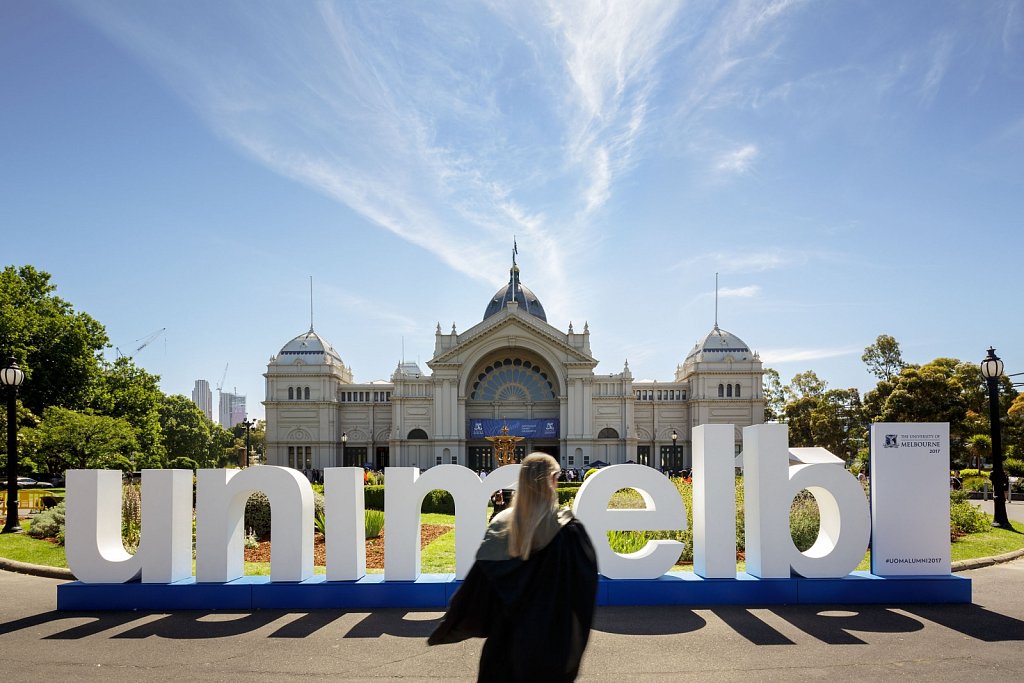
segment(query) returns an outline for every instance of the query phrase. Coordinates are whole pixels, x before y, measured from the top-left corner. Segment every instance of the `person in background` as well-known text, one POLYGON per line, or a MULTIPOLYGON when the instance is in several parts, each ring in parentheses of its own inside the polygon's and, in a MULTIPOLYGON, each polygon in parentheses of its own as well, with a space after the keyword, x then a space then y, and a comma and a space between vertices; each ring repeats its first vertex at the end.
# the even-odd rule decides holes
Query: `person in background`
POLYGON ((490 523, 471 570, 454 596, 445 618, 429 638, 428 645, 454 643, 473 637, 486 637, 479 665, 478 681, 572 681, 576 678, 592 625, 598 580, 595 550, 582 524, 567 510, 557 509, 558 462, 545 453, 532 453, 522 461, 516 492, 510 508, 494 516, 490 523))

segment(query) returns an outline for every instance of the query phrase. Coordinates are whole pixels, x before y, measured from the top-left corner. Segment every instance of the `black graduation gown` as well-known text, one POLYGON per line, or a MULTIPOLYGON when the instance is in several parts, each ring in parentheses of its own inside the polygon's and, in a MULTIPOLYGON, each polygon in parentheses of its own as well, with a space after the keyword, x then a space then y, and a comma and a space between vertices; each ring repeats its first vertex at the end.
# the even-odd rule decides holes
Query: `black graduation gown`
POLYGON ((528 561, 511 558, 503 559, 480 559, 488 555, 483 548, 466 579, 454 596, 447 615, 427 641, 431 645, 457 642, 473 637, 487 638, 481 657, 478 680, 492 683, 503 681, 572 681, 576 677, 592 624, 598 580, 595 552, 583 526, 566 510, 557 515, 560 528, 542 549, 533 551, 528 561))

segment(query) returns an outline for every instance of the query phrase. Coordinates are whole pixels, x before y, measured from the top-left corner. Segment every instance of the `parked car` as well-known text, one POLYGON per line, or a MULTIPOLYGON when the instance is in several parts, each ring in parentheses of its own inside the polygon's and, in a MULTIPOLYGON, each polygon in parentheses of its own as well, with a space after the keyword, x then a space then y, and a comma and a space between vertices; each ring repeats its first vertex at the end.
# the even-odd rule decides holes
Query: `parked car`
POLYGON ((19 477, 17 479, 17 486, 19 489, 40 488, 53 488, 53 484, 43 481, 39 481, 26 477, 19 477))

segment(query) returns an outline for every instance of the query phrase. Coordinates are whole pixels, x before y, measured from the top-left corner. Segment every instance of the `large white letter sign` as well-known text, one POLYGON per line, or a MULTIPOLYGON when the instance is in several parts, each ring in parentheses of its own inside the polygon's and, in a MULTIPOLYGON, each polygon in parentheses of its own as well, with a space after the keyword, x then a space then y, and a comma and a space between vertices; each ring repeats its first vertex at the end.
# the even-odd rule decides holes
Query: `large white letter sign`
POLYGON ((260 466, 240 470, 205 469, 198 471, 196 535, 196 580, 200 582, 229 582, 244 575, 244 512, 246 500, 253 492, 262 491, 267 495, 272 510, 271 525, 272 544, 271 567, 271 581, 301 581, 313 576, 313 523, 314 505, 311 484, 302 474, 291 468, 272 466, 260 466))
POLYGON ((456 578, 461 579, 470 571, 487 526, 486 509, 491 495, 497 490, 515 488, 520 465, 506 465, 495 470, 482 481, 471 469, 457 465, 438 465, 429 469, 421 475, 416 467, 390 467, 385 469, 385 580, 414 581, 420 574, 420 511, 423 499, 430 490, 439 489, 448 491, 454 499, 456 515, 456 578))
POLYGON ((74 575, 84 583, 123 583, 141 576, 143 583, 171 583, 191 576, 191 545, 192 473, 188 470, 144 470, 142 476, 142 524, 140 546, 134 556, 128 554, 122 543, 122 476, 120 471, 106 470, 69 470, 67 474, 66 553, 68 565, 74 575))
POLYGON ((865 555, 870 535, 870 519, 866 500, 859 482, 842 467, 832 464, 812 464, 789 467, 788 427, 778 424, 766 424, 743 428, 746 560, 748 574, 762 578, 789 578, 791 570, 802 576, 812 578, 838 578, 848 575, 865 555), (819 535, 812 547, 802 553, 794 546, 790 530, 789 515, 792 500, 802 489, 806 489, 815 497, 820 513, 819 535))
POLYGON ((583 523, 596 550, 599 572, 607 578, 618 579, 653 579, 665 574, 679 558, 683 544, 676 541, 661 540, 649 541, 641 550, 628 554, 615 553, 609 546, 607 532, 615 530, 684 530, 687 524, 685 507, 677 489, 666 477, 653 468, 635 464, 625 464, 606 467, 591 475, 580 488, 574 500, 573 513, 583 523), (615 492, 623 488, 631 488, 640 492, 647 509, 626 509, 608 510, 608 503, 615 492))
POLYGON ((872 540, 872 573, 879 576, 922 575, 950 575, 949 508, 949 423, 876 423, 871 426, 871 513, 875 531, 872 540))
POLYGON ((693 573, 705 578, 736 578, 736 526, 734 448, 734 425, 702 425, 693 429, 693 573))
POLYGON ((327 574, 327 581, 347 581, 361 579, 366 573, 365 512, 363 469, 357 467, 325 468, 324 473, 324 511, 326 523, 325 535, 327 574))

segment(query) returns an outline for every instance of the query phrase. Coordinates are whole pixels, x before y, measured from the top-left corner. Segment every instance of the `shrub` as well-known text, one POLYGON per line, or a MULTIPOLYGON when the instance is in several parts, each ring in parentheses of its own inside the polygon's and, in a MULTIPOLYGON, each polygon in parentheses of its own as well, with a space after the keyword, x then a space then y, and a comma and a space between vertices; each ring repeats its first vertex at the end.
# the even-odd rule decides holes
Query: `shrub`
POLYGON ((127 550, 133 555, 137 548, 141 537, 141 495, 140 486, 132 484, 125 484, 122 489, 122 514, 121 518, 122 530, 122 539, 127 550))
POLYGON ((1018 477, 1024 476, 1024 460, 1013 458, 1006 458, 1004 461, 1004 468, 1008 475, 1018 477))
POLYGON ((194 471, 198 469, 199 467, 198 463, 194 460, 190 458, 181 456, 183 457, 177 457, 168 462, 168 469, 189 469, 194 471))
MULTIPOLYGON (((438 489, 428 492, 423 501, 421 512, 426 513, 454 514, 455 509, 454 500, 450 493, 438 489)), ((363 487, 364 493, 364 509, 384 510, 385 486, 368 485, 363 487)))
POLYGON ((988 516, 966 500, 954 500, 951 496, 950 513, 950 527, 951 537, 955 537, 985 531, 990 528, 991 522, 988 516))
POLYGON ((817 504, 812 494, 804 489, 795 497, 791 505, 790 514, 790 532, 797 549, 803 552, 810 548, 817 538, 820 526, 820 516, 817 504))
POLYGON ((584 476, 583 480, 584 482, 588 478, 593 474, 599 471, 599 469, 597 468, 592 468, 588 469, 584 476))
POLYGON ((364 505, 366 509, 384 510, 384 485, 368 485, 364 487, 364 505))
MULTIPOLYGON (((263 492, 257 491, 250 496, 246 503, 244 518, 244 528, 250 530, 259 539, 269 539, 271 535, 271 515, 269 499, 263 492)), ((314 524, 317 515, 323 515, 323 495, 314 492, 314 524)))
POLYGON ((366 510, 364 518, 365 520, 365 535, 366 539, 375 538, 379 537, 383 528, 385 519, 384 512, 377 510, 366 510))
POLYGON ((967 468, 959 471, 959 475, 961 479, 964 479, 974 477, 983 477, 987 480, 990 476, 989 471, 981 471, 976 468, 967 468))
POLYGON ((612 550, 618 553, 625 554, 636 552, 644 548, 648 540, 643 532, 635 531, 607 531, 609 544, 612 550))
POLYGON ((40 539, 55 538, 63 546, 66 506, 64 501, 35 515, 31 520, 28 533, 31 537, 40 539))
POLYGON ((421 512, 427 513, 455 514, 455 509, 454 499, 449 492, 441 490, 431 490, 424 498, 421 508, 421 512))
POLYGON ((567 487, 560 484, 556 490, 558 498, 558 502, 559 506, 571 506, 579 489, 579 486, 567 487))
POLYGON ((961 486, 964 491, 980 491, 987 486, 991 490, 991 484, 989 478, 986 476, 978 476, 976 475, 963 478, 961 486))

